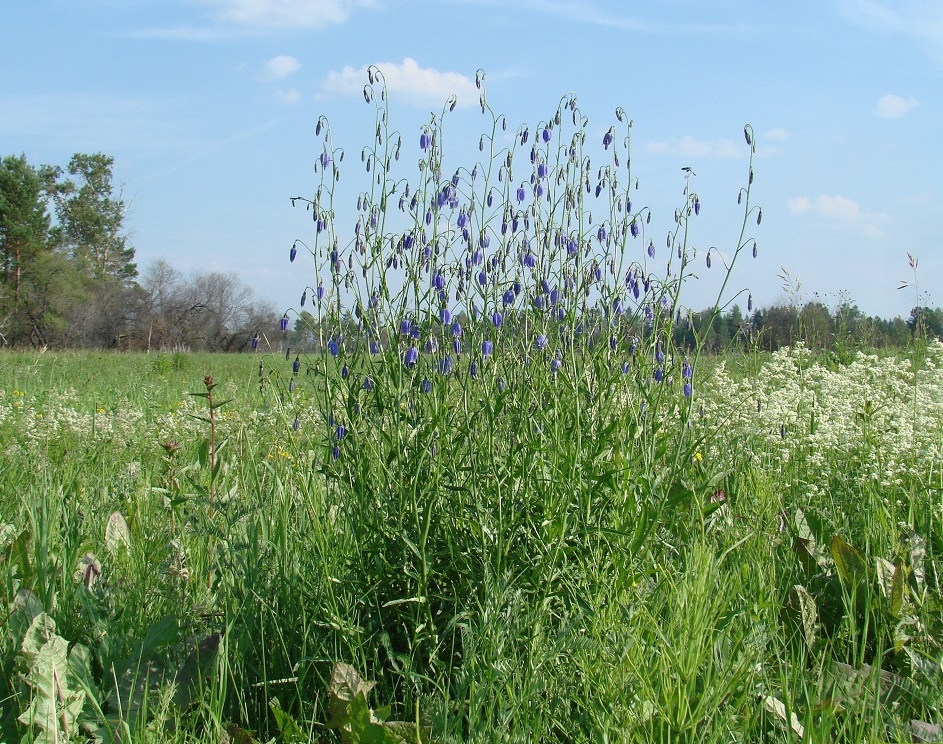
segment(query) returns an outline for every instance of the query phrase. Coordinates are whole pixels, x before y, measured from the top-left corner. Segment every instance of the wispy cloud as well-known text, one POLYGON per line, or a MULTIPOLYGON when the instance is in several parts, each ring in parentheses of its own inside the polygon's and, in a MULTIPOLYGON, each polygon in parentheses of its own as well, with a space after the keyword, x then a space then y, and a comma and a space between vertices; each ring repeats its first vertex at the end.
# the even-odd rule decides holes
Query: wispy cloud
POLYGON ((776 127, 768 130, 764 132, 761 139, 778 142, 784 141, 790 138, 791 134, 786 128, 776 127))
POLYGON ((891 3, 884 0, 841 0, 840 7, 845 17, 853 22, 886 31, 908 35, 922 40, 930 45, 930 52, 939 62, 943 63, 943 4, 937 0, 895 0, 891 3))
MULTIPOLYGON (((405 58, 402 63, 380 62, 375 64, 383 73, 388 90, 407 103, 418 106, 431 105, 437 107, 444 105, 450 96, 455 95, 458 107, 477 105, 479 97, 474 80, 458 72, 444 72, 429 68, 422 68, 413 58, 405 58)), ((331 71, 322 82, 322 89, 328 93, 353 94, 360 95, 368 79, 367 65, 357 69, 348 66, 339 71, 331 71)))
POLYGON ((302 96, 301 92, 296 89, 293 88, 289 89, 276 89, 274 93, 276 100, 284 105, 294 106, 301 102, 302 96))
POLYGON ((797 215, 806 214, 822 218, 836 228, 851 229, 865 237, 876 238, 883 236, 882 226, 890 221, 888 215, 879 212, 867 213, 862 211, 859 204, 852 199, 839 195, 831 195, 821 194, 813 200, 808 196, 802 196, 789 199, 787 203, 790 212, 797 215))
POLYGON ((136 38, 151 38, 168 40, 201 42, 237 38, 280 29, 304 29, 319 28, 346 23, 357 8, 377 8, 377 0, 191 0, 207 9, 208 25, 186 25, 140 29, 130 34, 136 38))
MULTIPOLYGON (((550 15, 579 24, 594 25, 646 34, 671 32, 690 33, 710 33, 739 34, 756 30, 756 26, 746 23, 691 23, 677 22, 667 23, 644 20, 638 15, 629 15, 597 7, 597 3, 572 0, 519 0, 512 6, 519 10, 550 15)), ((506 9, 510 5, 504 0, 453 0, 459 4, 506 9)), ((619 4, 607 3, 611 7, 621 8, 619 4)))
POLYGON ((893 94, 889 94, 881 97, 878 101, 875 107, 874 112, 877 117, 884 118, 898 118, 902 117, 915 107, 919 105, 919 101, 915 98, 911 97, 904 98, 893 94))
POLYGON ((359 7, 375 7, 375 0, 198 0, 211 9, 210 14, 213 19, 219 22, 254 28, 317 28, 343 23, 347 21, 352 11, 359 7))
POLYGON ((301 64, 295 57, 284 55, 280 55, 270 59, 264 64, 259 76, 260 80, 269 81, 281 80, 293 74, 301 69, 301 64))
POLYGON ((735 158, 744 154, 745 148, 733 140, 729 139, 711 140, 698 139, 690 135, 686 135, 679 139, 649 143, 644 147, 647 151, 657 154, 667 154, 688 157, 735 158))

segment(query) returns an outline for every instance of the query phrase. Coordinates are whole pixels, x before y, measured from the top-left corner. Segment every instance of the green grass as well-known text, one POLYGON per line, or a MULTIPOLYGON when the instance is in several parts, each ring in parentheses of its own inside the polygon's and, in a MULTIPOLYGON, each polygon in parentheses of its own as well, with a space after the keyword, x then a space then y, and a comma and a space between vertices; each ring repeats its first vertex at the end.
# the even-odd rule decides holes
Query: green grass
MULTIPOLYGON (((818 741, 909 740, 911 720, 940 724, 940 460, 908 449, 896 455, 893 486, 875 481, 869 468, 849 469, 849 444, 868 457, 886 444, 864 428, 858 441, 828 444, 793 426, 786 441, 767 436, 759 416, 720 415, 710 405, 747 395, 785 398, 801 374, 782 357, 765 360, 764 378, 708 382, 694 402, 707 410, 690 440, 676 420, 639 417, 630 389, 621 405, 594 399, 585 375, 525 376, 497 365, 477 379, 438 380, 429 394, 379 377, 371 394, 344 379, 300 373, 293 394, 273 383, 291 377, 290 361, 270 359, 260 393, 257 356, 165 356, 47 353, 0 356, 0 420, 3 601, 8 613, 0 638, 3 739, 65 729, 128 741, 203 741, 229 731, 257 741, 332 741, 331 708, 387 737, 395 730, 359 709, 409 723, 434 741, 800 741, 818 741), (378 685, 345 706, 330 678, 338 662, 378 685), (319 406, 325 384, 339 386, 346 434, 340 440, 319 406), (209 401, 198 397, 206 373, 215 378, 213 415, 218 472, 208 469, 209 401), (43 661, 72 655, 56 689, 43 661), (804 453, 812 441, 821 449, 812 462, 804 453), (181 447, 171 456, 162 445, 172 439, 181 447)), ((864 361, 872 377, 870 396, 896 390, 885 362, 864 361)), ((802 391, 836 383, 812 362, 801 371, 802 391)), ((917 380, 922 406, 943 405, 934 377, 917 380)), ((897 414, 903 420, 913 408, 904 399, 897 414)))

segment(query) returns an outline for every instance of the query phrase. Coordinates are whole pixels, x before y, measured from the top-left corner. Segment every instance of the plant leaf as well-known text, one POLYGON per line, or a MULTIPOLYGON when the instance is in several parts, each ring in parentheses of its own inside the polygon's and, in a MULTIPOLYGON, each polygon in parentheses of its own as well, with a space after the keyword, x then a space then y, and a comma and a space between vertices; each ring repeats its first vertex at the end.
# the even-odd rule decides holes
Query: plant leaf
POLYGON ((117 552, 119 548, 130 549, 130 531, 127 523, 122 514, 118 511, 114 511, 110 515, 106 524, 105 535, 105 543, 107 551, 113 554, 117 552))
POLYGON ((767 696, 763 700, 764 708, 775 716, 782 723, 787 725, 800 739, 804 739, 805 731, 804 727, 795 713, 787 713, 787 709, 784 703, 775 697, 767 696))
POLYGON ((862 555, 856 549, 836 535, 831 540, 831 553, 836 565, 839 577, 848 590, 855 588, 866 581, 868 574, 868 566, 862 555))

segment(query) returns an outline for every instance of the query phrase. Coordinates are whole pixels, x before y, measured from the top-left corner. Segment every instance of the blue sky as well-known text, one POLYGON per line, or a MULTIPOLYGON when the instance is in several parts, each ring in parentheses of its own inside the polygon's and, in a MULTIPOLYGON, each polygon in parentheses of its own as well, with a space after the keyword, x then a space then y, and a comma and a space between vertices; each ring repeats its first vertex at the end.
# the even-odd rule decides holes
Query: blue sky
MULTIPOLYGON (((313 281, 309 265, 286 259, 294 238, 310 239, 313 225, 288 200, 313 193, 320 145, 313 132, 318 115, 329 117, 335 142, 353 156, 371 140, 373 118, 361 95, 368 64, 380 65, 390 85, 391 125, 403 133, 405 162, 418 161, 420 127, 454 92, 460 105, 446 121, 448 143, 470 168, 487 123, 476 104, 475 70, 486 70, 489 104, 515 127, 551 118, 562 96, 573 92, 600 141, 620 105, 633 121, 633 169, 641 184, 635 203, 652 207, 654 235, 667 233, 683 187, 682 167, 692 167, 702 207, 692 242, 728 252, 736 245, 740 218, 735 199, 745 179, 748 155, 741 130, 749 122, 757 134, 754 201, 763 207, 763 222, 753 230, 760 256, 738 267, 732 289, 749 288, 759 306, 784 300, 784 284, 797 285, 799 298, 835 304, 848 297, 868 314, 907 316, 916 296, 900 282, 913 280, 906 254, 917 256, 921 303, 943 306, 943 187, 943 2, 936 0, 795 0, 786 4, 745 0, 631 2, 536 0, 32 0, 4 3, 0 16, 5 32, 0 51, 0 156, 24 153, 32 164, 66 164, 73 152, 103 152, 115 157, 115 177, 130 205, 128 224, 140 268, 161 256, 183 271, 232 271, 280 310, 296 307, 303 287, 313 281)), ((691 285, 684 301, 698 310, 711 302, 719 277, 715 271, 691 285)), ((350 164, 350 213, 362 173, 350 164)))

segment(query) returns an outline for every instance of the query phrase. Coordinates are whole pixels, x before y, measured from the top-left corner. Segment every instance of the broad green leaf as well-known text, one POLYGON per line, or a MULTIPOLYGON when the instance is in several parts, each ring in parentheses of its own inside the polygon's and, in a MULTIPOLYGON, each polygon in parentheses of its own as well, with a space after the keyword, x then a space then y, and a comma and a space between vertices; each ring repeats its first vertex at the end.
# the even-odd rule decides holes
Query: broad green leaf
POLYGON ((896 565, 892 579, 889 600, 889 610, 892 616, 896 618, 900 618, 902 614, 905 602, 905 571, 903 565, 896 565))
POLYGON ((864 558, 856 549, 836 535, 831 540, 831 553, 836 565, 839 577, 847 589, 855 588, 861 585, 866 581, 868 574, 868 567, 864 558))
POLYGON ((217 632, 208 636, 198 643, 186 660, 177 674, 176 679, 177 688, 173 698, 175 704, 182 709, 187 709, 195 702, 202 689, 206 680, 213 676, 221 638, 221 634, 217 632))
POLYGON ((293 717, 282 709, 277 698, 272 698, 269 702, 269 706, 272 712, 277 727, 281 736, 281 741, 285 744, 303 744, 308 741, 308 737, 304 735, 300 727, 293 717))

